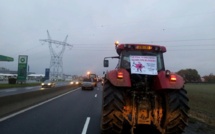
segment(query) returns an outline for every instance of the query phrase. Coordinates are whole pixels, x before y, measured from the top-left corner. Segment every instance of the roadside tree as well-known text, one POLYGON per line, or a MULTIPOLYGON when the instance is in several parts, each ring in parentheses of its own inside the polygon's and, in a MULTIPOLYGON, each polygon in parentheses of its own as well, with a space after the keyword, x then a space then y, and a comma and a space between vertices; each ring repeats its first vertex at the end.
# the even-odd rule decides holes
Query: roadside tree
POLYGON ((214 76, 211 72, 211 74, 204 76, 203 77, 205 82, 215 82, 215 74, 214 76))
POLYGON ((200 76, 197 70, 195 69, 183 69, 181 70, 177 71, 179 72, 175 72, 180 75, 184 78, 185 82, 200 82, 201 80, 200 76))

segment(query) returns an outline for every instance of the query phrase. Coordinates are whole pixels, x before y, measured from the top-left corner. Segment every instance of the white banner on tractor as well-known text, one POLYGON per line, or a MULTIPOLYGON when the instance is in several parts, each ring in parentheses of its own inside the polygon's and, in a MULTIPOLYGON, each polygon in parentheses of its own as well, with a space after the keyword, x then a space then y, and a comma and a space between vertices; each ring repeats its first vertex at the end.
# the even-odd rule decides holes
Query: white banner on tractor
POLYGON ((153 75, 157 75, 157 57, 155 56, 130 56, 130 61, 131 74, 138 74, 153 75))

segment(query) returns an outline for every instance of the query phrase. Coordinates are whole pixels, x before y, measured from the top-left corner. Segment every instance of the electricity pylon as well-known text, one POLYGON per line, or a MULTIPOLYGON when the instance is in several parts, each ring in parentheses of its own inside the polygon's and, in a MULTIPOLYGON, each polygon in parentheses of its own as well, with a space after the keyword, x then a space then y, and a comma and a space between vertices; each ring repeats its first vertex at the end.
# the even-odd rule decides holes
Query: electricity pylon
POLYGON ((48 39, 41 39, 40 41, 44 42, 48 42, 49 44, 49 48, 51 56, 50 65, 50 70, 49 79, 53 80, 64 79, 63 76, 63 52, 65 51, 65 47, 67 46, 72 47, 72 45, 71 45, 67 43, 66 43, 68 36, 68 34, 66 37, 64 41, 62 42, 54 40, 52 40, 50 35, 48 31, 47 29, 47 31, 48 39), (54 51, 54 50, 52 46, 53 44, 57 45, 61 45, 62 47, 61 51, 58 52, 54 51))

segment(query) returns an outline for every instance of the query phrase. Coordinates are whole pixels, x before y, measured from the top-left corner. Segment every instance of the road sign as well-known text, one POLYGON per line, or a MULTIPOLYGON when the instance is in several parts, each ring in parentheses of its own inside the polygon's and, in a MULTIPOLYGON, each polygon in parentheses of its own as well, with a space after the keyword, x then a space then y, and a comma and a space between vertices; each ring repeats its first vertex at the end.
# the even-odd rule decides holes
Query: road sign
POLYGON ((45 79, 48 80, 49 78, 50 73, 50 69, 48 68, 46 68, 45 71, 45 79))
POLYGON ((19 63, 22 64, 26 64, 27 63, 27 59, 28 57, 22 55, 20 56, 19 57, 19 63))
POLYGON ((27 70, 28 56, 26 55, 19 55, 18 62, 18 72, 17 81, 20 82, 25 82, 26 80, 27 74, 27 70))

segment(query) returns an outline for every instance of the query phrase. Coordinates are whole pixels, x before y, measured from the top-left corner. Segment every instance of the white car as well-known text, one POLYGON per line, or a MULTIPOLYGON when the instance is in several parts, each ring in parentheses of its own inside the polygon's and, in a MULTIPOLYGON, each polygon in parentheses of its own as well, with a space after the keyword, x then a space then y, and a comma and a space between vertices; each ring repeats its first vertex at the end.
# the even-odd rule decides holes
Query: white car
POLYGON ((78 81, 71 81, 70 84, 73 85, 79 85, 82 84, 78 81))
POLYGON ((94 83, 89 79, 85 78, 84 80, 83 78, 82 86, 82 90, 86 89, 90 89, 93 90, 94 88, 94 83))
POLYGON ((43 82, 42 81, 41 86, 43 88, 48 88, 55 87, 55 82, 50 80, 47 80, 43 82))

